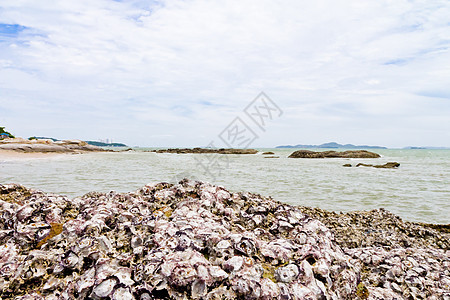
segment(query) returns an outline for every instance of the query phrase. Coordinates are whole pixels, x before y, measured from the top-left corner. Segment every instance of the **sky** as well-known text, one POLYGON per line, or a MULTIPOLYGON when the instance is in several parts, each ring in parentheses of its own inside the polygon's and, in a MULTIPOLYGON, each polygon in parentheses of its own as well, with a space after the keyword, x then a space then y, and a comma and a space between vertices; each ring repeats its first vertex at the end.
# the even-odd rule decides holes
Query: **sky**
POLYGON ((249 147, 270 147, 287 144, 316 144, 331 142, 376 145, 391 147, 416 146, 450 146, 450 1, 442 1, 374 1, 233 0, 219 1, 210 0, 130 1, 94 0, 60 1, 0 0, 0 125, 20 137, 42 136, 70 139, 97 140, 106 138, 132 146, 179 147, 205 146, 213 142, 216 147, 225 145, 220 136, 238 117, 256 136, 249 147), (243 111, 263 91, 282 112, 267 119, 264 128, 259 127, 243 111))

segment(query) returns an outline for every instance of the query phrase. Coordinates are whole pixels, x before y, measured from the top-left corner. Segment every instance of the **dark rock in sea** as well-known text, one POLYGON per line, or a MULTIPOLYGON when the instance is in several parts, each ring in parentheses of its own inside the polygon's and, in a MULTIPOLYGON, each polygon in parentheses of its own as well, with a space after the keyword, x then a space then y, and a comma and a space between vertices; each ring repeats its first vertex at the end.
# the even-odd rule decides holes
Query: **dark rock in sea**
POLYGON ((358 163, 356 166, 357 167, 363 166, 368 167, 373 167, 373 164, 358 163))
POLYGON ((188 154, 206 154, 210 153, 227 154, 254 154, 258 153, 258 151, 254 149, 244 149, 222 148, 218 149, 212 148, 173 148, 169 149, 165 149, 153 150, 151 152, 161 153, 165 153, 188 154))
POLYGON ((350 164, 345 164, 342 166, 347 167, 352 167, 352 165, 350 164))
POLYGON ((368 150, 361 150, 337 151, 330 151, 316 152, 308 150, 299 150, 292 153, 288 158, 377 158, 381 157, 379 154, 367 151, 368 150))
POLYGON ((394 169, 399 167, 400 165, 399 163, 395 162, 389 162, 382 165, 376 165, 360 163, 357 164, 356 167, 363 166, 367 167, 382 168, 392 168, 394 169))
POLYGON ((14 184, 0 186, 0 299, 321 299, 383 299, 420 298, 439 299, 447 297, 450 278, 449 235, 444 231, 418 224, 403 222, 397 217, 383 210, 361 213, 338 214, 317 209, 291 206, 253 193, 232 193, 221 187, 198 181, 181 180, 179 184, 159 183, 150 184, 132 193, 91 193, 72 199, 58 195, 45 193, 14 184))
POLYGON ((398 168, 400 165, 400 163, 394 162, 389 162, 383 165, 374 165, 375 168, 398 168))
POLYGON ((279 156, 266 156, 263 158, 279 158, 279 156))
POLYGON ((269 151, 267 152, 263 152, 262 155, 274 155, 274 152, 269 151))

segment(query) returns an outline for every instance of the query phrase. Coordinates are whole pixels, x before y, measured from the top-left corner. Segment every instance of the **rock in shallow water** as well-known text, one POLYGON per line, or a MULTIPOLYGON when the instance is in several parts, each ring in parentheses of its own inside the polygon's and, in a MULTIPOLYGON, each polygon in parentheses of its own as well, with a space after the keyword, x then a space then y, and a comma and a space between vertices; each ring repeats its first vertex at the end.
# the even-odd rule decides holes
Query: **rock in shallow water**
MULTIPOLYGON (((359 163, 355 166, 358 167, 363 166, 366 167, 383 168, 391 169, 395 169, 399 167, 400 165, 400 163, 394 162, 388 162, 382 165, 375 165, 371 164, 359 163)), ((345 164, 344 166, 346 166, 345 164)))
POLYGON ((335 240, 333 234, 324 224, 295 207, 250 193, 231 193, 223 188, 201 182, 184 180, 176 185, 165 183, 150 184, 133 193, 90 193, 74 199, 27 189, 18 185, 0 186, 0 298, 5 299, 142 299, 235 299, 346 299, 386 297, 443 297, 448 290, 449 276, 448 271, 449 261, 448 250, 428 249, 341 248, 335 240))
POLYGON ((289 155, 289 158, 377 158, 381 157, 379 154, 365 150, 358 150, 336 151, 328 151, 316 152, 309 150, 297 150, 289 155))

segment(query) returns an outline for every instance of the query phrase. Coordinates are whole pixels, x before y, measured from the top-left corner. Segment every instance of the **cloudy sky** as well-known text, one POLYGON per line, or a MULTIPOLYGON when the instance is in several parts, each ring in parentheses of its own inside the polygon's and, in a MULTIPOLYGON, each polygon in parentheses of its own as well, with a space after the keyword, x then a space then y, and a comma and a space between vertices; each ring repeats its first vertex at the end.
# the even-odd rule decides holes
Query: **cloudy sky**
POLYGON ((150 146, 203 146, 212 141, 221 146, 218 136, 237 116, 253 128, 258 137, 251 146, 258 147, 285 144, 335 142, 399 147, 411 145, 450 146, 450 1, 359 1, 239 0, 235 1, 185 0, 151 1, 73 0, 0 0, 0 124, 19 136, 28 137, 32 135, 96 140, 108 138, 131 145, 150 146), (263 90, 283 111, 282 116, 275 118, 262 130, 246 118, 242 111, 263 90))

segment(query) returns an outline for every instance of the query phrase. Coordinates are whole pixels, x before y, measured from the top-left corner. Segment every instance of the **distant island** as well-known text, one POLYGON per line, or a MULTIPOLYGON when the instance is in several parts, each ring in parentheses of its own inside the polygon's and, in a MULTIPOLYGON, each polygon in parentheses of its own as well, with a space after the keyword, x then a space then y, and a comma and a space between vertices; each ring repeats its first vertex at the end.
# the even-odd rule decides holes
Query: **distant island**
POLYGON ((337 149, 335 148, 350 149, 387 149, 387 147, 379 146, 358 145, 349 144, 345 144, 345 145, 334 142, 328 142, 330 143, 326 143, 319 145, 306 145, 302 144, 294 145, 285 145, 275 147, 277 148, 330 148, 337 149))
POLYGON ((84 141, 87 143, 91 145, 102 147, 129 147, 125 144, 121 143, 107 143, 95 141, 84 141))
POLYGON ((418 150, 422 149, 433 150, 449 150, 450 148, 450 147, 444 147, 428 146, 418 147, 412 146, 408 146, 401 149, 410 150, 418 150))
MULTIPOLYGON (((125 144, 121 143, 107 143, 96 141, 85 141, 87 144, 100 147, 129 147, 125 144)), ((58 139, 47 137, 39 137, 33 136, 35 137, 30 137, 29 140, 38 139, 46 139, 54 141, 54 142, 59 141, 58 139)))

